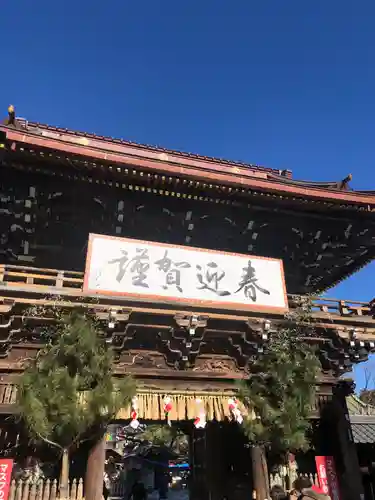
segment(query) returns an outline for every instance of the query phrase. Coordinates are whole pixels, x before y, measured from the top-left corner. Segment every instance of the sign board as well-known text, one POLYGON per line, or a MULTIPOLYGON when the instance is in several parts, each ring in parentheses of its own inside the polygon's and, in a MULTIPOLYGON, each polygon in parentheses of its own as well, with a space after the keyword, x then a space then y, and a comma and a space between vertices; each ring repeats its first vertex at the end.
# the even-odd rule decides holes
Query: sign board
POLYGON ((341 500, 336 470, 333 457, 329 456, 315 456, 317 470, 320 486, 324 493, 325 494, 330 496, 332 500, 341 500))
POLYGON ((0 500, 8 500, 11 482, 11 478, 13 466, 13 459, 6 459, 0 458, 0 500))
POLYGON ((219 309, 252 310, 262 310, 280 312, 287 311, 288 305, 285 287, 283 265, 281 260, 174 245, 91 234, 89 240, 84 281, 84 292, 91 295, 95 294, 127 297, 139 301, 173 303, 211 307, 219 309))

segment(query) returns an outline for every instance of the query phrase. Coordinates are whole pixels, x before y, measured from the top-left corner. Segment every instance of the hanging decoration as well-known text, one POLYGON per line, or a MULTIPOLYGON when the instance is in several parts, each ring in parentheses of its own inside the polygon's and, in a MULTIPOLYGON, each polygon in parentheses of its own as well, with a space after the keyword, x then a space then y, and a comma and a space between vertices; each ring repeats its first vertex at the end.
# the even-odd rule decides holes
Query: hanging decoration
POLYGON ((198 398, 197 400, 196 398, 197 412, 197 416, 194 421, 194 426, 198 429, 204 429, 206 425, 206 417, 204 409, 202 402, 202 400, 198 398))
POLYGON ((242 424, 243 420, 243 417, 239 408, 238 407, 238 400, 235 398, 229 398, 228 400, 228 404, 230 412, 233 418, 238 424, 242 424))
POLYGON ((164 405, 164 412, 166 420, 169 426, 171 425, 170 416, 170 412, 172 409, 172 402, 170 397, 169 396, 165 396, 163 401, 164 405))
POLYGON ((140 424, 138 420, 138 399, 136 396, 132 398, 131 409, 131 418, 130 427, 134 428, 132 429, 136 429, 138 428, 140 424))

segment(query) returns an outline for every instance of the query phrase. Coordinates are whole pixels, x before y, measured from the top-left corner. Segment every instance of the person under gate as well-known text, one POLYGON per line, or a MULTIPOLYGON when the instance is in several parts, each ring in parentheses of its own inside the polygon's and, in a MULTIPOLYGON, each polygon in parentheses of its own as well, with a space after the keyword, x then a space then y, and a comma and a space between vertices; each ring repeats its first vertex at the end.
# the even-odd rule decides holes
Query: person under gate
POLYGON ((300 477, 294 481, 293 486, 293 490, 290 496, 291 499, 306 500, 331 500, 330 496, 326 495, 320 488, 314 485, 311 480, 305 477, 300 477))

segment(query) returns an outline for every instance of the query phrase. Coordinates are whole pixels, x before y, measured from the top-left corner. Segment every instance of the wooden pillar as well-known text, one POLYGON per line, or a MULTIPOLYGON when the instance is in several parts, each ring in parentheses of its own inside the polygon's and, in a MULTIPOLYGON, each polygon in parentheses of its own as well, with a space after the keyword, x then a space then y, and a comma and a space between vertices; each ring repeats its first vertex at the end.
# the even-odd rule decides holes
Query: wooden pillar
POLYGON ((85 500, 102 500, 103 492, 104 469, 105 465, 105 438, 104 436, 96 442, 90 450, 88 458, 85 479, 85 500))
POLYGON ((344 382, 334 388, 331 402, 326 405, 322 410, 321 415, 321 426, 319 450, 319 454, 333 456, 337 472, 342 500, 361 500, 364 491, 363 488, 362 477, 355 445, 353 441, 348 411, 346 404, 346 397, 348 390, 344 382))
POLYGON ((253 485, 254 491, 256 495, 256 500, 265 500, 269 498, 269 481, 268 468, 265 450, 265 448, 261 446, 252 446, 252 463, 253 481, 253 485))
POLYGON ((209 496, 210 500, 222 500, 225 492, 225 485, 226 477, 223 472, 223 468, 222 466, 224 458, 223 451, 223 438, 221 425, 216 422, 209 422, 206 427, 206 473, 209 496))
POLYGON ((190 494, 189 496, 190 500, 209 500, 209 491, 207 486, 206 467, 206 430, 193 428, 191 431, 189 438, 190 442, 190 466, 191 470, 190 483, 190 494))
POLYGON ((334 392, 334 398, 338 416, 338 439, 339 451, 342 457, 343 472, 341 477, 343 497, 352 500, 363 498, 364 489, 363 488, 362 475, 359 464, 356 447, 353 439, 346 401, 346 396, 348 393, 344 385, 339 385, 334 392))
POLYGON ((285 486, 287 490, 291 490, 293 486, 294 481, 296 480, 298 476, 297 469, 298 469, 295 455, 288 452, 287 457, 287 479, 286 483, 287 483, 285 486))
POLYGON ((59 487, 59 496, 61 500, 69 499, 69 464, 70 466, 69 457, 69 453, 67 449, 64 449, 62 454, 61 465, 61 469, 59 487))

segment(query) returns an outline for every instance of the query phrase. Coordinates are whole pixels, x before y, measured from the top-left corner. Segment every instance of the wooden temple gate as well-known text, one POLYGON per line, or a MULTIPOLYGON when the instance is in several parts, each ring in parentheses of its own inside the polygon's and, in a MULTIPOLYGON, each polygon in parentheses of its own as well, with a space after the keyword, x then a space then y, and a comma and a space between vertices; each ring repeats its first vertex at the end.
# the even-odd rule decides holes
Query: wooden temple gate
MULTIPOLYGON (((233 423, 228 401, 236 392, 235 382, 251 376, 252 360, 263 351, 270 335, 285 322, 285 312, 295 310, 303 296, 312 297, 314 337, 306 337, 306 342, 318 345, 322 371, 318 386, 316 407, 311 417, 315 423, 314 445, 316 454, 335 456, 343 498, 359 498, 362 491, 359 468, 349 429, 345 398, 352 388, 339 377, 375 350, 375 324, 373 304, 320 298, 318 294, 349 276, 375 257, 375 194, 348 190, 348 179, 330 183, 310 183, 292 180, 291 173, 144 146, 16 120, 0 127, 1 156, 0 201, 0 406, 3 434, 7 436, 7 416, 15 412, 17 378, 30 358, 43 346, 45 328, 51 325, 54 309, 85 309, 99 320, 116 354, 116 376, 131 373, 138 381, 141 418, 162 420, 163 398, 172 397, 171 420, 189 423, 187 429, 191 436, 192 471, 191 498, 248 498, 253 486, 251 452, 238 425, 233 423), (230 253, 282 260, 284 265, 287 296, 285 307, 262 306, 261 302, 244 296, 242 303, 229 305, 219 301, 194 301, 111 292, 111 287, 91 292, 83 273, 91 233, 134 239, 175 248, 205 249, 209 255, 230 253), (193 422, 203 401, 207 420, 206 429, 194 429, 193 422)), ((119 418, 130 419, 129 409, 125 408, 119 418)), ((3 449, 11 447, 11 439, 3 438, 3 449)), ((273 287, 273 273, 264 279, 273 287)))

